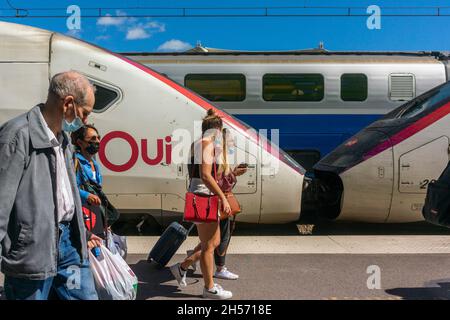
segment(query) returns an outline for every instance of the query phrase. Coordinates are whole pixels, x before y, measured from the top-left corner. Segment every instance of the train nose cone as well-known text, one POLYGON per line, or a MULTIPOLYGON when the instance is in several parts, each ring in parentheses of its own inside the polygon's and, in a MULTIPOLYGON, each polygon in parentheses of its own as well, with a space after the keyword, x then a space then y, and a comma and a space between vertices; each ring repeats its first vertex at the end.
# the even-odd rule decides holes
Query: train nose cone
POLYGON ((373 217, 380 217, 381 221, 385 218, 384 213, 372 212, 373 203, 366 199, 373 198, 383 202, 389 197, 388 193, 392 191, 392 180, 390 176, 392 169, 392 147, 388 136, 383 132, 373 128, 362 131, 342 144, 335 150, 329 154, 314 166, 314 178, 307 190, 305 197, 313 201, 317 215, 329 219, 345 219, 360 220, 361 215, 374 213, 373 217))

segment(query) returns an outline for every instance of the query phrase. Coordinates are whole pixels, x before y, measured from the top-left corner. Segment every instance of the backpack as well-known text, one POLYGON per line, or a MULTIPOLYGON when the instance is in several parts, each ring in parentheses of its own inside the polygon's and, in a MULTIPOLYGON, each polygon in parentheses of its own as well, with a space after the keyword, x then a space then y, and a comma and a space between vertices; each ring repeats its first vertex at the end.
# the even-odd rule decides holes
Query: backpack
POLYGON ((422 213, 425 220, 433 224, 446 227, 450 227, 450 161, 449 163, 438 179, 430 182, 428 186, 427 193, 422 213))

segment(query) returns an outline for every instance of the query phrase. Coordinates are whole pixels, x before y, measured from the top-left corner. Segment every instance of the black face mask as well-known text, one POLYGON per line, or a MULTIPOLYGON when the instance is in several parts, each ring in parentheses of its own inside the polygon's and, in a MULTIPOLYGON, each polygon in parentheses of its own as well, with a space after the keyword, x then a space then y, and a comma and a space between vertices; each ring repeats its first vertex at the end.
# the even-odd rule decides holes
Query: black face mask
POLYGON ((88 146, 87 145, 86 150, 89 154, 94 155, 97 153, 98 153, 100 144, 97 142, 90 142, 88 146))

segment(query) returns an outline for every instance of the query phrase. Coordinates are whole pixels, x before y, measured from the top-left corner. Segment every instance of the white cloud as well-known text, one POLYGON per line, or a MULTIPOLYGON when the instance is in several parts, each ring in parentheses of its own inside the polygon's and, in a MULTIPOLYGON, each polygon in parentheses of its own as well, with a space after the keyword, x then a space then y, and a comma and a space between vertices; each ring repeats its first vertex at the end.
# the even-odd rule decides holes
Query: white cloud
POLYGON ((144 27, 148 29, 152 29, 155 32, 164 32, 166 31, 165 26, 165 24, 157 22, 158 21, 153 21, 146 23, 144 27))
POLYGON ((97 21, 97 25, 104 26, 119 26, 125 23, 127 19, 126 17, 113 17, 109 14, 106 14, 105 16, 98 19, 97 21))
MULTIPOLYGON (((137 19, 132 17, 128 17, 127 13, 117 9, 114 18, 111 14, 107 14, 97 20, 97 24, 100 28, 99 29, 102 33, 106 32, 108 27, 116 27, 119 32, 126 32, 126 40, 134 40, 145 39, 149 38, 154 34, 159 33, 167 31, 166 30, 165 24, 156 21, 152 21, 148 18, 141 22, 137 19)), ((103 40, 107 39, 107 35, 101 35, 97 37, 97 40, 103 40)))
POLYGON ((136 40, 149 38, 151 36, 144 28, 140 27, 134 27, 129 29, 128 29, 126 37, 127 40, 136 40))
POLYGON ((136 40, 150 38, 153 34, 158 33, 164 32, 166 31, 165 26, 165 24, 154 21, 152 21, 145 23, 131 24, 130 28, 128 28, 126 38, 128 40, 136 40))
POLYGON ((168 41, 167 41, 158 47, 157 51, 170 51, 174 52, 185 51, 190 49, 194 46, 186 42, 184 42, 180 40, 173 39, 168 41))
POLYGON ((97 20, 97 25, 104 26, 104 27, 115 26, 120 26, 125 24, 126 23, 134 22, 135 20, 136 19, 127 17, 126 12, 120 10, 116 10, 116 14, 114 17, 110 14, 107 14, 97 20))

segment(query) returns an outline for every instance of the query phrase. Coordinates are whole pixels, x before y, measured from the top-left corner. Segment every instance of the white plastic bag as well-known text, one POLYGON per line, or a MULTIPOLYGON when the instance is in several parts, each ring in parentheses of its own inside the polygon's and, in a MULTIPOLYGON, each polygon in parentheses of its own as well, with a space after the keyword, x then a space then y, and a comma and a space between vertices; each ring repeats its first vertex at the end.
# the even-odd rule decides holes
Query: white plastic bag
POLYGON ((114 254, 102 245, 100 248, 100 254, 97 258, 89 250, 91 268, 94 278, 98 295, 100 300, 136 300, 138 279, 134 273, 122 257, 118 253, 114 254))
POLYGON ((126 259, 127 255, 127 240, 126 236, 120 236, 108 230, 107 233, 107 238, 108 242, 105 246, 114 254, 118 253, 124 259, 126 259))

